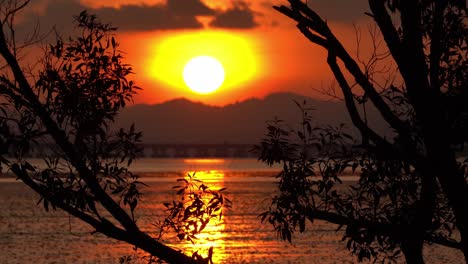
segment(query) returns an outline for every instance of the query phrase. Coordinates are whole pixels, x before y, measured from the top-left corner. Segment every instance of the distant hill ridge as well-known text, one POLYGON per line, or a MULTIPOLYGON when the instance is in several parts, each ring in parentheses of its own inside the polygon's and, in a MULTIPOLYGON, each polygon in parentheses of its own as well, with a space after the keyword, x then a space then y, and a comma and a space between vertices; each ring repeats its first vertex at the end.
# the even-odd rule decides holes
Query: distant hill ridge
MULTIPOLYGON (((137 129, 143 131, 145 143, 168 144, 221 144, 225 143, 236 144, 254 144, 259 142, 266 132, 266 120, 272 120, 276 117, 291 124, 298 124, 300 116, 300 112, 294 101, 302 102, 306 101, 309 107, 316 109, 311 113, 316 122, 323 124, 335 124, 344 123, 351 124, 343 102, 326 102, 293 93, 274 93, 262 99, 254 98, 220 107, 207 105, 199 102, 193 102, 184 98, 171 100, 160 104, 150 105, 136 105, 125 108, 120 114, 116 123, 116 127, 127 127, 134 123, 137 129)), ((370 119, 373 120, 371 112, 370 119)))

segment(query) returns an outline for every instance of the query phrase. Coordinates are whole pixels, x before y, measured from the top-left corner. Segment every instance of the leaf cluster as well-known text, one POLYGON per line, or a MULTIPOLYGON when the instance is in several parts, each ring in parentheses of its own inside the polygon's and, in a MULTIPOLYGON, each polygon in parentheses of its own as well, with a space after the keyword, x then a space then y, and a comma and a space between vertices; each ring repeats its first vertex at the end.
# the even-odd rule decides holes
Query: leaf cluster
POLYGON ((77 28, 81 33, 77 38, 71 37, 66 41, 59 37, 54 45, 49 46, 44 62, 44 68, 40 73, 35 86, 47 110, 55 119, 60 126, 65 128, 70 135, 75 137, 75 142, 86 143, 89 136, 97 135, 104 137, 109 124, 113 122, 120 108, 125 107, 127 103, 132 101, 132 97, 139 88, 128 78, 132 73, 131 66, 122 62, 123 57, 118 48, 118 43, 113 36, 114 28, 107 24, 103 24, 94 16, 84 11, 76 17, 77 28))
POLYGON ((169 202, 164 203, 168 216, 162 221, 156 225, 160 230, 159 238, 170 230, 174 231, 179 240, 187 240, 192 242, 197 239, 197 235, 201 233, 206 228, 208 224, 214 220, 221 221, 224 210, 231 208, 232 203, 229 199, 225 197, 224 192, 227 188, 212 189, 196 178, 195 172, 193 175, 188 174, 185 178, 176 180, 182 185, 173 186, 179 199, 169 202))

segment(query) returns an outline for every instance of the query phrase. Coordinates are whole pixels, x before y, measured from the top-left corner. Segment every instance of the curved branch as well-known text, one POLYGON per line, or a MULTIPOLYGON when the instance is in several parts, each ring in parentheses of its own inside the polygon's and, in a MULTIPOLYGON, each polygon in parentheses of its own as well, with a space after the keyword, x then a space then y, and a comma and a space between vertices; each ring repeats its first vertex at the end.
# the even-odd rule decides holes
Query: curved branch
MULTIPOLYGON (((308 218, 311 222, 316 219, 325 221, 339 225, 349 225, 360 226, 372 229, 381 234, 386 235, 392 236, 396 236, 400 234, 405 231, 405 226, 398 224, 387 223, 374 221, 363 219, 356 219, 341 215, 340 214, 326 211, 315 210, 309 214, 308 218)), ((424 238, 426 242, 431 243, 437 244, 456 249, 461 250, 463 249, 461 242, 439 236, 434 236, 426 233, 424 238)))
POLYGON ((377 146, 381 147, 386 150, 386 154, 390 155, 396 151, 391 144, 387 141, 381 137, 366 124, 362 119, 356 107, 351 89, 336 61, 336 56, 330 49, 327 61, 330 67, 340 86, 344 96, 346 106, 350 115, 351 119, 353 123, 359 130, 363 138, 363 139, 368 138, 374 142, 377 146))
POLYGON ((0 84, 0 94, 3 94, 9 97, 16 102, 21 104, 25 106, 27 106, 30 104, 27 101, 8 87, 6 85, 0 84))
POLYGON ((16 6, 10 10, 8 10, 4 16, 4 18, 0 23, 2 25, 6 23, 10 17, 14 16, 15 14, 27 6, 31 0, 26 0, 21 4, 17 6, 16 6))
POLYGON ((326 40, 327 46, 321 45, 322 46, 329 50, 333 50, 337 57, 342 60, 346 68, 356 81, 362 88, 365 91, 384 119, 394 129, 403 134, 407 134, 408 130, 406 126, 393 112, 373 86, 354 60, 345 49, 331 31, 326 22, 316 13, 305 4, 299 0, 289 0, 291 8, 283 6, 275 7, 275 9, 298 22, 302 27, 306 26, 312 30, 323 36, 326 40))
POLYGON ((97 219, 86 213, 65 203, 60 199, 56 197, 32 180, 28 173, 17 164, 13 164, 11 167, 12 172, 28 186, 33 190, 51 202, 51 204, 82 220, 94 228, 98 232, 117 240, 126 242, 144 250, 149 253, 170 263, 177 263, 196 264, 197 262, 193 259, 176 250, 165 245, 157 241, 144 232, 130 232, 120 228, 104 218, 97 219))
POLYGON ((297 27, 304 36, 312 42, 317 44, 318 45, 323 47, 327 50, 328 46, 327 40, 317 35, 310 31, 308 27, 304 24, 300 23, 297 26, 297 27))
POLYGON ((97 219, 90 215, 62 202, 49 192, 48 192, 43 188, 31 179, 27 172, 23 169, 17 164, 13 164, 11 167, 11 171, 21 180, 28 186, 46 199, 50 201, 53 205, 58 207, 78 218, 89 224, 97 229, 98 226, 102 223, 97 219))
POLYGON ((401 54, 402 52, 400 47, 401 43, 399 35, 385 6, 385 0, 369 0, 369 5, 372 12, 372 17, 376 22, 381 30, 383 36, 391 53, 393 56, 399 68, 404 68, 407 66, 402 65, 401 54))

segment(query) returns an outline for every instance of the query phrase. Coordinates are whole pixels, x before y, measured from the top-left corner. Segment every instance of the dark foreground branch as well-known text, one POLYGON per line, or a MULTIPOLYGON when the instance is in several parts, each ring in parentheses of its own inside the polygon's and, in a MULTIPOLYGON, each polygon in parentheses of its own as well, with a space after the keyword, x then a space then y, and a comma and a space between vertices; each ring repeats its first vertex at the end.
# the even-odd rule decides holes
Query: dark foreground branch
MULTIPOLYGON (((317 210, 315 210, 309 214, 308 218, 310 221, 317 220, 315 219, 326 221, 334 224, 346 226, 357 226, 374 230, 378 233, 384 235, 392 236, 392 237, 404 235, 408 227, 400 224, 385 223, 363 219, 356 219, 341 215, 337 213, 330 212, 317 210)), ((426 234, 424 238, 426 242, 434 244, 438 244, 444 246, 460 250, 464 249, 463 248, 461 243, 457 241, 439 236, 429 235, 431 234, 426 234)))
POLYGON ((96 231, 114 239, 128 243, 170 263, 196 264, 198 262, 182 253, 174 249, 164 245, 154 239, 147 234, 141 231, 137 233, 133 232, 129 232, 114 225, 114 224, 102 217, 98 219, 89 214, 70 205, 65 203, 60 199, 33 181, 26 171, 17 164, 13 164, 11 167, 12 172, 29 187, 49 201, 53 206, 61 209, 85 222, 94 228, 96 231))
POLYGON ((395 150, 391 144, 386 140, 380 136, 365 123, 360 116, 355 104, 353 95, 350 87, 337 63, 335 54, 330 49, 327 61, 341 88, 345 99, 345 103, 351 118, 352 122, 359 130, 361 134, 363 139, 370 139, 376 144, 378 148, 385 150, 386 154, 390 156, 396 155, 395 150))
POLYGON ((342 60, 345 66, 348 71, 367 94, 372 102, 376 107, 386 122, 397 131, 403 134, 407 134, 408 130, 404 123, 392 111, 360 68, 354 59, 349 54, 340 42, 332 32, 325 21, 315 12, 309 8, 306 4, 299 0, 289 0, 291 7, 281 6, 274 6, 276 10, 298 22, 298 26, 302 33, 312 42, 328 50, 332 50, 340 60, 342 60))

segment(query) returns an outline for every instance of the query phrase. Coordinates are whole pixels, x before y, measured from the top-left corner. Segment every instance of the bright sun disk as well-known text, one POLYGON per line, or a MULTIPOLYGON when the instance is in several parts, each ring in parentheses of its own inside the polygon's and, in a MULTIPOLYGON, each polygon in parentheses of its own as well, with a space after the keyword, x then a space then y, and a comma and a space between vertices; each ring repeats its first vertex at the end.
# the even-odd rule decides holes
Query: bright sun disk
POLYGON ((216 59, 210 56, 199 56, 190 60, 185 66, 183 72, 183 77, 184 81, 189 88, 193 91, 200 94, 207 94, 211 93, 215 91, 222 85, 224 81, 225 75, 224 69, 221 63, 216 59))

